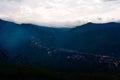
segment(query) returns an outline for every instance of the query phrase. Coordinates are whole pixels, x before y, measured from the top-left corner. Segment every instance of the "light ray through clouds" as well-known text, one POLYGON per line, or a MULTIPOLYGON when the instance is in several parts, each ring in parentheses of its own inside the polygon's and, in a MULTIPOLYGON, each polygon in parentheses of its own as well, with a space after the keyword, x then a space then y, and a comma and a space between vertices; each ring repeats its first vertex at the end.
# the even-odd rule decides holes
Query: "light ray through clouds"
POLYGON ((3 19, 13 21, 19 23, 31 23, 39 25, 51 26, 58 27, 69 27, 83 24, 89 22, 99 23, 112 22, 116 22, 120 21, 120 15, 119 17, 120 11, 120 0, 0 0, 0 18, 3 19))

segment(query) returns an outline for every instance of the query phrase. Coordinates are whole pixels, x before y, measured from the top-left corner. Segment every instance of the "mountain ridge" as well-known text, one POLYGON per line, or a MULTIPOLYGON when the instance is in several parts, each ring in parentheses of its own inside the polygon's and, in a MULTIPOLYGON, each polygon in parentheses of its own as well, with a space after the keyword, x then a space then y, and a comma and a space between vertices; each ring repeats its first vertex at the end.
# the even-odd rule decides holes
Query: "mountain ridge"
MULTIPOLYGON (((76 28, 52 28, 42 27, 34 25, 28 24, 17 24, 0 20, 0 46, 1 58, 4 51, 9 59, 8 63, 29 64, 42 66, 46 66, 58 67, 66 68, 69 66, 67 58, 70 58, 69 55, 81 55, 81 51, 85 56, 87 52, 87 55, 102 55, 100 54, 110 55, 114 52, 116 56, 120 56, 120 30, 120 23, 113 23, 99 24, 89 23, 85 25, 74 27, 76 28)), ((74 68, 72 64, 77 65, 81 65, 79 64, 74 64, 74 62, 73 60, 70 68, 74 68)))

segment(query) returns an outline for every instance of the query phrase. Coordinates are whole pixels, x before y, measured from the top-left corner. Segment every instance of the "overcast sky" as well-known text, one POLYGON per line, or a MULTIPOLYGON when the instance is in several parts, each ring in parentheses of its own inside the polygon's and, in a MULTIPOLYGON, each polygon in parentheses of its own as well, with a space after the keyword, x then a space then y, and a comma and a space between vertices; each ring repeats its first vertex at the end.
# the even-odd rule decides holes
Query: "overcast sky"
POLYGON ((31 23, 39 25, 51 26, 58 27, 68 27, 80 25, 88 22, 101 23, 112 22, 116 22, 120 21, 120 0, 0 0, 0 18, 3 19, 16 22, 19 23, 31 23))

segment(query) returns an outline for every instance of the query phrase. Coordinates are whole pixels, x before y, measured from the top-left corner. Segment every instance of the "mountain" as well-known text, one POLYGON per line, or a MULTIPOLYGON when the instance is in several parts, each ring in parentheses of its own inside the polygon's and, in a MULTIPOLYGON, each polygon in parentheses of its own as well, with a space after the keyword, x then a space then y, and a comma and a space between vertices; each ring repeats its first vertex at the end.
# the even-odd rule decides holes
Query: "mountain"
POLYGON ((89 23, 82 26, 78 26, 74 28, 69 31, 69 39, 66 43, 65 47, 68 48, 69 46, 69 49, 77 49, 82 52, 97 53, 109 54, 112 53, 118 53, 119 55, 120 51, 120 23, 116 23, 112 22, 113 23, 97 24, 89 23))
MULTIPOLYGON (((0 21, 0 58, 1 62, 0 63, 11 64, 33 65, 41 66, 45 66, 53 68, 66 69, 77 69, 82 68, 80 69, 87 68, 96 68, 96 66, 95 67, 91 66, 94 64, 98 64, 99 60, 98 60, 100 56, 98 58, 98 55, 102 55, 103 54, 108 55, 112 55, 112 57, 114 52, 115 54, 114 56, 120 57, 120 23, 113 23, 115 22, 110 23, 100 24, 88 23, 84 25, 80 26, 77 26, 73 28, 54 28, 42 26, 39 26, 31 24, 17 24, 12 22, 1 20, 0 21)), ((97 65, 97 66, 101 66, 102 65, 97 65)))
POLYGON ((55 65, 48 61, 53 60, 55 60, 51 58, 48 54, 48 53, 52 52, 52 50, 62 46, 62 42, 63 43, 65 39, 64 37, 66 33, 69 29, 65 28, 52 28, 41 26, 39 26, 31 24, 14 24, 16 23, 0 20, 0 51, 2 56, 3 52, 5 55, 9 57, 8 63, 22 64, 37 65, 55 65))
POLYGON ((43 46, 50 47, 56 47, 60 46, 57 44, 63 43, 61 42, 65 41, 60 38, 62 37, 66 34, 64 33, 69 29, 57 28, 52 28, 41 26, 39 26, 31 24, 16 24, 12 22, 8 22, 6 21, 0 20, 0 41, 1 45, 2 45, 7 49, 11 48, 10 51, 13 47, 14 48, 17 46, 18 47, 22 45, 24 45, 30 42, 30 40, 36 40, 31 42, 36 42, 36 44, 41 42, 41 43, 45 45, 43 46))

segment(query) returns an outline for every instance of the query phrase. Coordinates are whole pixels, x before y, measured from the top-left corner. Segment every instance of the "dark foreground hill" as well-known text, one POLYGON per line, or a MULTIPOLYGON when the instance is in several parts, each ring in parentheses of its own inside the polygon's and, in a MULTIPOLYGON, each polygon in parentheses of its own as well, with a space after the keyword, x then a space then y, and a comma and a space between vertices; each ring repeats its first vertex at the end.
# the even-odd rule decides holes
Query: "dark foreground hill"
POLYGON ((44 67, 45 68, 41 67, 35 67, 15 65, 0 65, 0 80, 11 80, 9 79, 16 80, 119 80, 120 78, 120 73, 118 72, 111 71, 105 72, 82 72, 76 71, 74 72, 75 71, 70 72, 72 71, 65 72, 67 71, 58 71, 49 69, 44 67))

